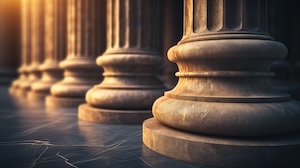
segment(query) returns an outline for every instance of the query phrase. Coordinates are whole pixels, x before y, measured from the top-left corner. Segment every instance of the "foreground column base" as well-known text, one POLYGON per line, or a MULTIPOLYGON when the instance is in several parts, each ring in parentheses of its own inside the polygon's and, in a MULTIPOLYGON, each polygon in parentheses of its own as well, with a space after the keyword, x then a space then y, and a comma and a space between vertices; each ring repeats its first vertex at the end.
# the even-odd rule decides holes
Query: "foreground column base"
POLYGON ((143 121, 153 116, 150 110, 117 110, 103 109, 91 107, 91 106, 87 104, 83 104, 79 106, 79 110, 78 115, 79 119, 91 122, 103 123, 116 124, 139 124, 143 123, 143 121))
POLYGON ((172 158, 200 164, 221 167, 231 167, 229 168, 238 167, 248 168, 256 167, 254 168, 279 167, 299 167, 300 165, 299 161, 300 149, 300 132, 288 135, 268 137, 227 137, 203 135, 186 132, 174 129, 161 124, 156 119, 152 118, 147 120, 143 123, 143 141, 145 145, 154 151, 172 158))
POLYGON ((51 96, 47 96, 45 101, 46 105, 46 107, 63 108, 67 108, 71 107, 69 108, 77 107, 81 104, 85 103, 85 99, 83 98, 67 98, 51 96))

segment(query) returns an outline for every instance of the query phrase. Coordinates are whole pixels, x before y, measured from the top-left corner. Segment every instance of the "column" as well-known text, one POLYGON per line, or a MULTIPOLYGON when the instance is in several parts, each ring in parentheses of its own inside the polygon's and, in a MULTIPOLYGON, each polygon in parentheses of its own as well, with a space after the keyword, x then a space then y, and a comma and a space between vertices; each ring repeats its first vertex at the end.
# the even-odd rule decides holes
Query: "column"
POLYGON ((19 45, 20 37, 20 10, 20 4, 19 2, 15 0, 10 0, 12 1, 0 1, 0 57, 0 85, 5 84, 3 85, 7 85, 10 84, 17 75, 16 69, 19 64, 20 54, 20 43, 19 45))
POLYGON ((174 158, 206 165, 221 167, 285 167, 291 167, 298 162, 297 156, 300 152, 300 137, 298 132, 300 128, 300 103, 292 99, 286 94, 275 91, 269 78, 276 75, 269 70, 273 61, 285 58, 288 49, 281 43, 277 42, 267 34, 267 13, 268 4, 266 0, 185 0, 184 11, 184 32, 181 41, 168 51, 168 58, 177 64, 179 70, 176 74, 179 78, 177 85, 171 90, 155 101, 152 108, 154 118, 145 121, 143 125, 143 141, 146 146, 159 153, 174 158))
POLYGON ((27 92, 26 84, 28 79, 29 69, 29 68, 31 61, 31 37, 30 39, 31 33, 31 8, 30 1, 21 1, 21 37, 21 65, 19 69, 18 70, 19 74, 19 78, 16 80, 14 80, 10 89, 10 93, 22 96, 25 96, 27 92))
POLYGON ((41 71, 39 67, 44 59, 45 51, 44 52, 45 44, 45 6, 44 1, 38 0, 31 0, 31 31, 31 63, 28 69, 29 71, 28 78, 26 82, 23 87, 24 87, 24 89, 28 90, 27 95, 28 98, 32 97, 31 96, 31 85, 41 79, 41 71))
POLYGON ((105 49, 105 45, 106 9, 106 0, 68 0, 68 54, 66 59, 60 63, 60 67, 64 70, 64 79, 57 83, 51 87, 51 96, 46 98, 46 106, 51 107, 78 107, 79 104, 85 103, 85 93, 91 88, 102 80, 102 77, 98 74, 104 71, 99 67, 95 63, 96 57, 102 54, 105 49))
POLYGON ((66 1, 58 0, 45 0, 45 45, 45 58, 43 62, 38 68, 42 71, 42 75, 41 79, 32 84, 31 88, 31 92, 29 96, 32 99, 38 100, 42 100, 48 94, 50 94, 50 88, 53 84, 62 79, 63 75, 63 71, 59 66, 60 61, 61 61, 65 58, 67 54, 66 50, 67 42, 67 5, 66 1))
POLYGON ((104 79, 100 84, 95 86, 87 92, 86 97, 87 104, 79 106, 79 119, 93 122, 110 123, 121 123, 125 124, 140 123, 151 116, 150 108, 155 99, 162 95, 164 88, 160 80, 156 71, 158 67, 162 62, 162 57, 159 56, 161 44, 161 4, 160 0, 112 0, 107 2, 107 48, 104 54, 97 58, 97 64, 103 67, 104 71, 103 75, 104 79))

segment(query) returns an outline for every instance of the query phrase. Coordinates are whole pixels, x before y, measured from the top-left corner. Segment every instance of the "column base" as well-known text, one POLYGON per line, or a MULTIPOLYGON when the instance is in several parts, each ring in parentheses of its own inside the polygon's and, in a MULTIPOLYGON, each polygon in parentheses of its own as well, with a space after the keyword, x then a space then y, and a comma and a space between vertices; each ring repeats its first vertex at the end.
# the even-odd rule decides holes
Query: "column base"
POLYGON ((85 99, 83 98, 75 98, 59 97, 51 96, 47 96, 45 101, 46 105, 46 107, 63 108, 67 108, 71 107, 69 108, 77 107, 81 104, 85 103, 85 99))
POLYGON ((143 121, 153 116, 150 110, 116 110, 104 109, 92 107, 87 104, 83 104, 79 106, 79 110, 78 115, 79 119, 91 122, 103 123, 116 124, 139 124, 143 123, 143 121))
POLYGON ((300 132, 281 136, 265 137, 227 137, 203 135, 186 132, 174 129, 163 125, 154 118, 146 120, 143 124, 143 141, 146 146, 156 152, 169 157, 199 164, 220 167, 228 167, 232 168, 237 167, 250 168, 254 167, 258 168, 275 167, 286 167, 295 168, 300 166, 299 158, 300 152, 300 132))
POLYGON ((44 101, 44 100, 47 95, 46 93, 41 93, 34 91, 33 92, 32 90, 28 92, 27 95, 28 100, 40 101, 44 101))

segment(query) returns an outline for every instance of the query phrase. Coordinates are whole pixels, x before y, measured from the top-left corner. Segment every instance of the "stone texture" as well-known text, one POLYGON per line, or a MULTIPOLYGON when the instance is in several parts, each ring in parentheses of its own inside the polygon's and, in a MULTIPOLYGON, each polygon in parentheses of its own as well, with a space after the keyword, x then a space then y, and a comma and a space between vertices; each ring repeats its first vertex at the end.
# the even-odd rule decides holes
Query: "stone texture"
MULTIPOLYGON (((155 99, 162 95, 164 88, 158 77, 156 70, 158 66, 162 63, 162 59, 159 55, 161 48, 161 20, 160 16, 161 10, 161 2, 158 0, 130 0, 126 1, 118 0, 107 1, 107 48, 104 54, 97 58, 97 64, 103 67, 104 71, 103 75, 104 79, 100 84, 95 86, 87 92, 86 97, 87 105, 83 105, 79 107, 79 119, 95 122, 108 122, 100 116, 107 114, 107 110, 113 111, 109 113, 114 116, 121 111, 124 111, 122 118, 127 118, 127 115, 133 113, 138 116, 144 114, 146 109, 151 116, 150 108, 155 99), (91 117, 98 113, 95 118, 91 117)), ((140 123, 147 118, 140 117, 133 117, 141 119, 136 123, 140 123)), ((116 120, 115 123, 121 123, 120 120, 116 120)), ((111 120, 109 122, 114 123, 111 120)))
POLYGON ((46 7, 45 10, 45 33, 46 31, 45 38, 45 58, 43 63, 38 67, 42 71, 42 75, 41 79, 34 83, 31 87, 32 92, 30 97, 33 99, 42 99, 48 94, 50 94, 50 87, 56 82, 62 79, 63 73, 62 69, 59 68, 59 62, 65 58, 67 54, 66 50, 67 40, 67 24, 66 20, 67 8, 67 1, 55 0, 45 0, 44 2, 46 7))
MULTIPOLYGON (((234 154, 225 161, 222 166, 227 167, 234 165, 242 168, 240 159, 236 159, 235 156, 247 156, 271 152, 273 149, 263 150, 256 147, 241 143, 240 148, 235 148, 235 137, 242 137, 249 142, 256 137, 270 136, 265 145, 272 145, 272 135, 283 139, 285 134, 293 133, 300 130, 300 103, 292 99, 286 94, 279 92, 273 88, 270 78, 275 75, 270 69, 272 63, 276 60, 285 58, 288 49, 281 43, 275 41, 268 33, 267 7, 269 7, 266 0, 248 0, 244 1, 218 0, 209 1, 203 0, 186 0, 184 7, 184 32, 181 41, 168 51, 168 58, 177 64, 179 70, 176 74, 179 78, 177 85, 171 91, 165 92, 164 96, 155 101, 152 107, 154 118, 171 129, 161 125, 155 127, 151 123, 149 129, 144 124, 144 129, 148 129, 143 134, 144 143, 153 150, 175 158, 216 166, 220 166, 221 160, 213 160, 229 155, 234 149, 234 154), (202 144, 203 135, 211 135, 216 143, 214 149, 202 144), (206 157, 195 158, 199 151, 208 151, 206 157), (170 146, 175 148, 176 145, 185 147, 173 149, 159 149, 163 146, 170 146), (174 136, 173 130, 182 130, 183 134, 174 136), (234 137, 228 142, 222 141, 226 137, 234 137), (165 140, 166 135, 173 135, 169 140, 165 140), (197 141, 191 141, 190 134, 197 141), (185 153, 182 157, 178 157, 181 153, 185 153)), ((288 143, 282 142, 283 150, 278 150, 278 155, 268 155, 272 161, 286 155, 286 150, 293 150, 294 147, 299 146, 299 142, 295 142, 291 147, 288 143)), ((261 161, 259 157, 253 157, 247 162, 250 166, 261 161)), ((289 160, 287 155, 283 160, 289 160)))
POLYGON ((299 167, 300 141, 300 133, 289 134, 289 135, 265 137, 232 137, 212 136, 201 134, 194 134, 187 132, 174 129, 166 126, 162 124, 152 117, 151 119, 146 120, 143 124, 143 141, 146 146, 161 154, 177 159, 197 163, 203 165, 207 165, 216 167, 229 168, 277 168, 284 167, 295 168, 299 167))
POLYGON ((136 111, 132 110, 115 110, 95 108, 92 107, 87 104, 86 104, 79 106, 79 112, 78 117, 82 120, 93 122, 105 123, 110 124, 134 124, 141 123, 146 119, 152 117, 152 114, 148 112, 150 111, 148 110, 139 110, 138 113, 136 111))
POLYGON ((94 85, 100 82, 103 78, 98 74, 103 71, 102 68, 98 67, 95 61, 97 56, 101 55, 105 49, 106 8, 106 4, 105 0, 68 0, 68 54, 66 59, 60 63, 60 67, 64 70, 64 79, 60 81, 51 87, 51 96, 46 98, 46 107, 76 107, 80 104, 85 103, 85 93, 94 85))
POLYGON ((30 1, 32 10, 31 8, 32 13, 31 18, 32 21, 31 26, 31 63, 29 67, 29 73, 27 81, 27 85, 29 92, 28 90, 27 97, 30 99, 35 99, 35 92, 31 90, 31 85, 40 80, 41 76, 41 71, 39 67, 44 60, 45 52, 45 5, 44 1, 36 0, 32 0, 30 1))
POLYGON ((246 1, 242 3, 238 1, 191 1, 187 0, 185 6, 185 30, 182 40, 168 51, 169 59, 177 63, 180 71, 175 74, 180 78, 177 86, 154 103, 153 112, 156 119, 169 126, 188 131, 217 135, 240 136, 260 136, 282 134, 300 130, 300 103, 290 99, 290 96, 276 91, 272 86, 270 79, 275 74, 269 71, 273 60, 282 59, 287 55, 287 48, 281 43, 275 41, 267 34, 266 23, 262 18, 266 17, 265 9, 266 1, 246 1))

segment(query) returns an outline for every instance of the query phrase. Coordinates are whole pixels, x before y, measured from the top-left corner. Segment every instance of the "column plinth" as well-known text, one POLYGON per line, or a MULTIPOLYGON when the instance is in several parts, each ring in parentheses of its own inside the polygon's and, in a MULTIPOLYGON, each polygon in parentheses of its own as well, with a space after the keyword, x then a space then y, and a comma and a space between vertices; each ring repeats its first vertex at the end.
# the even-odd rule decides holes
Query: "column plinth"
POLYGON ((284 58, 288 52, 284 44, 275 41, 267 34, 266 1, 240 1, 218 0, 213 1, 197 0, 185 0, 184 33, 182 40, 168 51, 168 58, 177 64, 179 70, 176 74, 179 78, 177 85, 154 102, 152 110, 155 119, 145 120, 143 128, 143 140, 146 146, 162 154, 179 159, 209 165, 223 167, 238 167, 242 166, 249 167, 270 167, 276 163, 284 163, 288 165, 296 164, 294 153, 286 155, 285 149, 300 148, 299 136, 296 132, 300 130, 300 103, 291 99, 289 95, 277 91, 273 88, 270 78, 275 75, 270 70, 271 65, 275 60, 284 58), (284 137, 285 133, 294 135, 277 144, 273 136, 284 137), (263 158, 268 158, 273 151, 279 155, 272 155, 272 162, 263 162, 256 156, 259 155, 263 158), (275 151, 270 146, 275 146, 282 149, 275 151), (250 144, 251 140, 258 140, 257 144, 250 144), (268 137, 267 140, 259 137, 268 137), (206 136, 211 137, 209 141, 206 136), (229 141, 224 140, 229 137, 229 141), (200 152, 204 150, 205 154, 200 152))
POLYGON ((63 70, 59 67, 59 63, 66 57, 67 53, 66 45, 67 43, 67 35, 66 37, 67 29, 66 17, 67 11, 67 5, 66 1, 56 0, 45 0, 45 43, 45 51, 44 60, 39 67, 42 74, 41 78, 32 84, 31 89, 30 95, 27 96, 31 99, 38 100, 43 100, 46 95, 50 94, 50 89, 53 84, 62 79, 63 75, 63 70))
POLYGON ((151 0, 127 1, 114 0, 107 2, 107 48, 104 54, 96 59, 97 64, 103 67, 104 71, 104 78, 101 84, 95 86, 87 92, 86 97, 87 104, 79 106, 79 119, 94 122, 122 124, 134 124, 139 123, 152 116, 150 110, 151 106, 155 99, 162 95, 164 88, 159 78, 155 69, 162 64, 162 59, 159 55, 161 32, 160 28, 161 24, 159 16, 161 9, 160 2, 151 0))
POLYGON ((105 50, 105 30, 106 6, 105 0, 100 1, 98 0, 84 0, 72 1, 68 1, 68 54, 66 59, 60 63, 60 67, 64 70, 64 78, 60 81, 51 87, 51 96, 46 97, 46 107, 76 107, 80 104, 85 103, 85 95, 87 91, 95 85, 101 82, 102 78, 99 73, 103 72, 102 68, 96 65, 95 59, 105 50))

